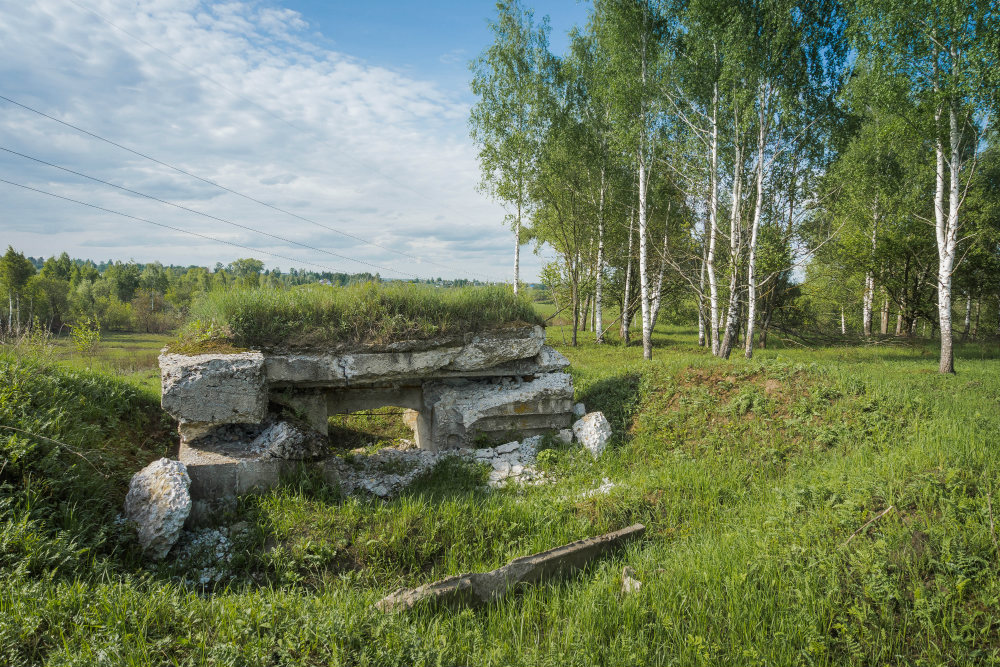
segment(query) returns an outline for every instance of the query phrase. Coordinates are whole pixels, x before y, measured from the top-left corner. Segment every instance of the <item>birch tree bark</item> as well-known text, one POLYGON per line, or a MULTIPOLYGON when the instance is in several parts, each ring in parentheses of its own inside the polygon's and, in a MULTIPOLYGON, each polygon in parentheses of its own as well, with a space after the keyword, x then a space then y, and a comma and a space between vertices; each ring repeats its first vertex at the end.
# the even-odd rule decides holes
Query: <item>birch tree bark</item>
POLYGON ((604 257, 604 213, 605 191, 605 171, 602 167, 601 173, 600 197, 598 211, 598 245, 595 290, 595 310, 594 317, 595 323, 594 330, 596 334, 596 343, 603 343, 603 279, 604 257))
POLYGON ((767 109, 768 103, 766 89, 762 84, 760 94, 760 100, 756 186, 756 195, 748 257, 748 302, 747 327, 745 345, 745 357, 750 360, 753 355, 753 346, 754 328, 756 317, 756 253, 757 241, 763 205, 763 181, 766 135, 767 137, 767 109))
MULTIPOLYGON (((741 147, 738 137, 735 146, 735 156, 732 192, 732 208, 730 218, 730 295, 726 318, 725 333, 717 356, 723 358, 728 358, 735 343, 738 327, 741 291, 739 287, 739 267, 742 243, 741 234, 742 172, 743 164, 741 147)), ((738 117, 738 110, 734 99, 734 112, 735 126, 739 128, 738 117)))
POLYGON ((626 260, 626 272, 624 284, 624 292, 622 302, 622 308, 620 330, 620 338, 626 347, 630 341, 631 312, 630 294, 631 290, 632 270, 633 239, 634 231, 634 211, 630 214, 629 223, 629 229, 626 260))
POLYGON ((716 241, 718 233, 718 110, 719 102, 718 85, 716 81, 713 85, 713 96, 710 141, 710 194, 709 213, 710 229, 706 262, 706 271, 709 283, 710 321, 710 341, 713 355, 719 355, 719 308, 718 287, 715 264, 716 241))
POLYGON ((871 265, 874 259, 876 248, 879 217, 878 208, 878 201, 877 196, 873 207, 873 220, 871 238, 869 267, 866 272, 865 285, 865 291, 863 297, 863 335, 867 338, 871 337, 872 333, 873 310, 874 294, 874 273, 871 265))

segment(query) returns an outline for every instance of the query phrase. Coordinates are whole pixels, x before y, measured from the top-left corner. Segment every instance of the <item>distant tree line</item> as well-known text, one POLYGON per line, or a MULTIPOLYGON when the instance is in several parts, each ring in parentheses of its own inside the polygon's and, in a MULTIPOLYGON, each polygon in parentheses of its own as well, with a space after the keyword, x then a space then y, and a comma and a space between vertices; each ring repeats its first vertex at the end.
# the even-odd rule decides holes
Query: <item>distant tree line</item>
POLYGON ((0 298, 6 298, 0 317, 0 331, 7 335, 19 335, 38 326, 56 333, 67 325, 86 320, 96 321, 103 330, 161 333, 176 327, 197 295, 217 289, 236 287, 266 287, 283 288, 312 283, 342 285, 382 280, 378 274, 317 272, 294 269, 284 272, 277 268, 265 271, 263 262, 256 259, 238 259, 226 265, 219 263, 213 269, 197 266, 165 266, 158 262, 146 263, 111 261, 96 263, 90 260, 73 259, 65 252, 47 259, 28 257, 10 246, 0 260, 0 298))

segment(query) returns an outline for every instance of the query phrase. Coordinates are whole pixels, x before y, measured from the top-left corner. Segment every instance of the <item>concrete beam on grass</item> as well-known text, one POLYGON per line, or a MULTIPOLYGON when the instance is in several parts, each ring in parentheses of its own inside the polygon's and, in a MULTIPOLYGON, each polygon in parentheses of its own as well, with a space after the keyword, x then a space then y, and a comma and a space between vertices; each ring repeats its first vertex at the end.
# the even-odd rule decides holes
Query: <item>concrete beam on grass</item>
POLYGON ((489 572, 460 574, 412 589, 398 589, 374 605, 383 612, 405 611, 423 603, 438 604, 450 607, 478 606, 495 602, 510 593, 516 586, 535 583, 580 569, 590 562, 627 542, 642 535, 645 529, 643 524, 635 524, 626 528, 599 536, 576 541, 553 549, 516 559, 505 565, 489 572))

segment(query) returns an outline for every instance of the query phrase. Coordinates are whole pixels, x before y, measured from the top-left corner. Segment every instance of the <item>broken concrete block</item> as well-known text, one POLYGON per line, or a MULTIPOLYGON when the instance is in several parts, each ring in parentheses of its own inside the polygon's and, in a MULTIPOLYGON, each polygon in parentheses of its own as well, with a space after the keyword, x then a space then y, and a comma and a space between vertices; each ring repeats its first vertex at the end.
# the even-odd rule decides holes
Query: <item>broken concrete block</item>
POLYGON ((562 429, 557 433, 555 437, 556 441, 562 444, 567 445, 572 443, 573 439, 573 433, 572 429, 566 428, 568 429, 562 429))
POLYGON ((447 606, 476 606, 493 602, 501 598, 518 585, 537 583, 552 577, 567 573, 583 567, 592 560, 603 555, 626 541, 640 536, 644 531, 643 524, 635 524, 624 529, 596 537, 584 539, 553 549, 517 559, 497 569, 484 573, 470 573, 457 575, 413 589, 398 589, 374 605, 383 612, 406 610, 425 602, 441 604, 447 606))
POLYGON ((176 354, 161 354, 159 358, 161 373, 161 406, 181 423, 225 424, 242 423, 260 423, 266 416, 268 395, 263 366, 265 357, 259 352, 247 352, 236 354, 210 354, 189 356, 176 354))
POLYGON ((508 330, 500 330, 474 335, 455 358, 445 366, 445 370, 468 371, 490 368, 509 361, 534 357, 541 351, 545 337, 544 329, 538 325, 526 331, 522 327, 508 330))
POLYGON ((586 413, 586 409, 584 403, 575 403, 572 410, 575 418, 582 418, 586 413))
POLYGON ((165 557, 177 540, 191 509, 191 499, 189 489, 191 482, 183 463, 162 458, 148 465, 132 477, 124 505, 125 517, 137 525, 139 542, 146 556, 155 560, 165 557))
POLYGON ((605 449, 612 434, 611 426, 602 412, 591 412, 573 424, 573 432, 577 440, 593 455, 595 459, 600 457, 605 449))
POLYGON ((424 388, 424 399, 427 409, 431 411, 432 438, 438 449, 452 449, 471 445, 479 435, 491 440, 503 442, 503 438, 512 432, 525 436, 560 430, 569 426, 571 419, 572 381, 567 373, 546 373, 526 382, 520 381, 493 383, 485 381, 457 380, 428 383, 424 388))
POLYGON ((380 348, 372 346, 346 351, 321 351, 301 353, 268 353, 265 366, 268 382, 273 386, 291 386, 338 387, 380 384, 389 381, 406 381, 445 377, 470 373, 474 375, 503 375, 509 373, 504 365, 521 363, 530 373, 542 372, 542 368, 563 368, 564 357, 552 349, 543 356, 544 330, 536 326, 504 329, 444 338, 437 341, 402 341, 380 348))

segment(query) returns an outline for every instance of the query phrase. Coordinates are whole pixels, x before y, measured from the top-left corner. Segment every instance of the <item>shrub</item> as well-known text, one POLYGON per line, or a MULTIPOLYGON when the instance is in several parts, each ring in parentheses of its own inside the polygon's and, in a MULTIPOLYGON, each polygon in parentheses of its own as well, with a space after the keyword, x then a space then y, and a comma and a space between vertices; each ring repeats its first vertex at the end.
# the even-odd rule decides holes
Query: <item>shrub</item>
POLYGON ((95 351, 96 347, 100 340, 100 325, 96 318, 92 318, 88 317, 77 322, 71 329, 71 335, 75 348, 80 354, 89 355, 95 351))

